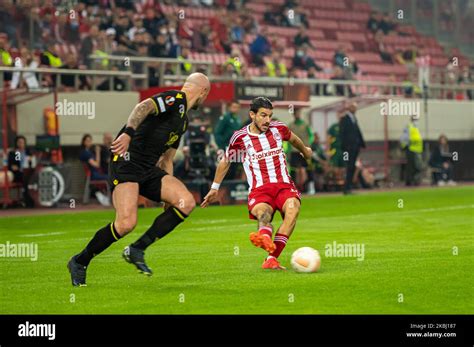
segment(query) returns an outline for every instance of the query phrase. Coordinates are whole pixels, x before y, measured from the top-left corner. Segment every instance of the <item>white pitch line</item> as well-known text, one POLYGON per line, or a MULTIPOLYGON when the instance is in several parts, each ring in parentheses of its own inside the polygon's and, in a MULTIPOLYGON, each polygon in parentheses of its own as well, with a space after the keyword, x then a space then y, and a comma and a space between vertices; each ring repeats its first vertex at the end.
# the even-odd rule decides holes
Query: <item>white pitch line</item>
POLYGON ((31 234, 17 235, 20 237, 39 237, 55 235, 61 235, 67 233, 65 232, 44 232, 46 233, 31 234))
POLYGON ((400 209, 398 211, 373 213, 362 214, 346 215, 330 216, 326 217, 322 216, 323 217, 309 218, 302 218, 302 220, 315 220, 336 218, 340 219, 347 218, 371 217, 385 215, 392 215, 407 214, 418 213, 431 212, 451 210, 470 209, 474 208, 474 205, 455 205, 457 206, 452 206, 436 208, 429 208, 412 210, 400 209))

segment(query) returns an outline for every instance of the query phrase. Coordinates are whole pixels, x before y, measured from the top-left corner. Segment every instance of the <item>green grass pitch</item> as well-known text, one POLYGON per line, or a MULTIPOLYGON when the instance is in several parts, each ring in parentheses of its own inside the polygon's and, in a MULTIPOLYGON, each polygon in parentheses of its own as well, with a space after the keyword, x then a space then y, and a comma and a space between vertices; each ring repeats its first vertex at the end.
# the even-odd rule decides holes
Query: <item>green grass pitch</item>
MULTIPOLYGON (((474 280, 472 275, 474 243, 473 230, 474 186, 450 188, 407 190, 354 195, 345 197, 333 195, 304 198, 300 215, 295 231, 281 257, 282 264, 290 268, 289 260, 292 252, 303 245, 319 249, 322 259, 321 271, 314 274, 299 274, 290 270, 283 272, 268 272, 260 268, 265 252, 251 245, 247 235, 255 229, 255 222, 248 219, 245 206, 215 206, 205 209, 197 208, 187 221, 166 237, 148 248, 146 260, 156 273, 149 278, 137 273, 135 268, 121 258, 121 250, 142 233, 162 209, 139 210, 139 222, 135 231, 94 259, 88 270, 88 288, 72 288, 66 266, 69 257, 81 250, 97 229, 111 221, 114 215, 113 210, 81 213, 24 217, 0 218, 0 243, 38 243, 38 261, 22 258, 0 258, 0 314, 79 314, 83 313, 126 314, 367 314, 474 314, 474 280), (365 245, 364 261, 346 257, 326 257, 325 244, 339 243, 356 243, 365 245)), ((273 223, 279 225, 279 215, 273 223)))

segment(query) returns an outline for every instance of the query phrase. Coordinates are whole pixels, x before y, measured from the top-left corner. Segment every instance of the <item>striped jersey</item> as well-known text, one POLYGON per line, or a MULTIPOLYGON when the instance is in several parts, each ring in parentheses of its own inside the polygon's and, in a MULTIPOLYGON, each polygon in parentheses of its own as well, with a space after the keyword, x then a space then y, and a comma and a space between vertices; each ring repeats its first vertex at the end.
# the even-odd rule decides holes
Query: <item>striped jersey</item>
POLYGON ((231 138, 226 151, 226 156, 230 162, 242 162, 244 167, 249 186, 249 192, 253 189, 269 183, 293 183, 287 169, 286 158, 283 148, 283 141, 289 141, 291 132, 287 125, 278 121, 271 121, 268 129, 265 133, 257 134, 250 133, 250 124, 235 132, 231 138))

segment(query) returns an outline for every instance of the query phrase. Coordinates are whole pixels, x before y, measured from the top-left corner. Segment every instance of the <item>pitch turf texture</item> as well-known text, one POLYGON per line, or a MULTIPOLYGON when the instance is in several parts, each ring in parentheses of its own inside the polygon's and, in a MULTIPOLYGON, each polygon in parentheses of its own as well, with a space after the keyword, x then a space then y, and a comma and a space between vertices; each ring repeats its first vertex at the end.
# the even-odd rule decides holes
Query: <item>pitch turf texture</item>
MULTIPOLYGON (((281 257, 282 264, 290 268, 290 254, 299 247, 310 246, 319 250, 322 257, 321 272, 314 274, 299 274, 292 271, 270 272, 260 268, 265 252, 251 245, 247 235, 255 229, 255 222, 247 219, 246 206, 214 206, 207 209, 196 208, 191 217, 165 238, 155 243, 146 253, 146 259, 155 272, 151 278, 143 276, 121 258, 122 249, 144 232, 161 209, 140 209, 138 226, 133 233, 116 243, 92 262, 88 270, 88 288, 72 288, 66 266, 69 257, 78 252, 98 229, 113 219, 113 210, 71 214, 0 218, 0 243, 38 243, 38 256, 37 262, 22 258, 0 258, 1 290, 0 312, 10 314, 39 313, 66 314, 92 313, 229 314, 330 314, 361 313, 455 314, 474 313, 473 280, 472 276, 474 243, 473 230, 474 188, 467 187, 394 191, 346 196, 305 197, 295 231, 281 257), (364 244, 364 261, 346 257, 326 257, 325 244, 364 244)), ((280 218, 276 217, 274 225, 279 225, 280 218)))

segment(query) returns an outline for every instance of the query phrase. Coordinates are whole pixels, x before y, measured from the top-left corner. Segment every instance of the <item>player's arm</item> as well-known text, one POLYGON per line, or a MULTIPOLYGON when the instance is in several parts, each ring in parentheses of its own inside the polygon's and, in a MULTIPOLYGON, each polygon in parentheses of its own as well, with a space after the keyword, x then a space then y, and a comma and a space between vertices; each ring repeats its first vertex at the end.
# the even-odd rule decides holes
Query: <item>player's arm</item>
POLYGON ((311 148, 306 146, 300 138, 292 132, 291 131, 291 135, 288 141, 289 141, 291 145, 295 148, 303 155, 305 159, 309 160, 312 156, 312 150, 311 148))
POLYGON ((174 148, 169 148, 160 158, 157 164, 157 166, 166 172, 170 175, 173 175, 173 161, 177 150, 174 148))
POLYGON ((231 163, 225 155, 217 166, 215 176, 210 190, 206 196, 201 204, 201 207, 204 208, 208 206, 209 204, 214 202, 217 200, 219 187, 227 173, 231 165, 231 163))
POLYGON ((122 155, 126 153, 132 137, 135 131, 138 127, 149 114, 155 112, 155 102, 149 98, 137 104, 132 111, 127 121, 127 125, 125 131, 118 137, 114 141, 111 146, 111 149, 114 154, 122 155))

